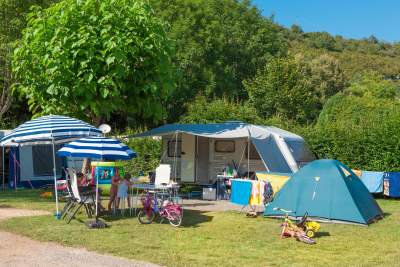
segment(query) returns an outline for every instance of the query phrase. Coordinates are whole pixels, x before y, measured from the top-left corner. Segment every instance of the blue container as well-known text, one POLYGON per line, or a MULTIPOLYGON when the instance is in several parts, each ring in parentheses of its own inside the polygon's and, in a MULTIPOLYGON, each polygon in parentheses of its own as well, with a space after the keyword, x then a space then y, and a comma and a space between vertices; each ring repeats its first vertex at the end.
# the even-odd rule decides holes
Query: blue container
POLYGON ((392 197, 400 197, 400 172, 386 172, 384 175, 384 182, 383 180, 384 186, 384 195, 392 197))

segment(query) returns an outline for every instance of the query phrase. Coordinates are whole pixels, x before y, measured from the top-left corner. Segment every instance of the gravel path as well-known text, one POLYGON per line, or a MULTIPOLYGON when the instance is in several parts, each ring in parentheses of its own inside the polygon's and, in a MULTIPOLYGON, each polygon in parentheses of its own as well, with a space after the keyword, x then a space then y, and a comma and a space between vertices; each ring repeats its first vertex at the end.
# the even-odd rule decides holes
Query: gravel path
MULTIPOLYGON (((150 267, 159 266, 154 264, 138 261, 133 261, 112 256, 98 254, 94 252, 90 252, 82 248, 74 248, 64 247, 55 243, 35 241, 25 237, 10 233, 0 231, 0 267, 21 267, 30 266, 39 267, 51 266, 70 267, 92 266, 107 267, 111 266, 115 267, 124 266, 139 266, 150 267)), ((48 212, 27 210, 8 208, 0 208, 0 220, 13 217, 28 216, 34 216, 48 214, 48 212)))

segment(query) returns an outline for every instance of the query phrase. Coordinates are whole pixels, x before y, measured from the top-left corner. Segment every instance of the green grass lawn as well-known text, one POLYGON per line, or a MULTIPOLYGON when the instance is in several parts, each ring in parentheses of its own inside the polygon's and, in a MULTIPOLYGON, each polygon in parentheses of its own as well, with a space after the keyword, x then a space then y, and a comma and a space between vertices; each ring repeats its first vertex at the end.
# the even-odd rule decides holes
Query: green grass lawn
MULTIPOLYGON (((320 236, 316 238, 317 244, 312 246, 297 242, 293 239, 280 240, 279 235, 279 220, 256 218, 248 218, 243 214, 236 212, 201 212, 185 210, 183 227, 174 228, 167 224, 140 225, 136 218, 105 218, 111 227, 107 229, 90 230, 83 224, 84 216, 80 215, 79 220, 75 220, 69 226, 62 221, 57 221, 51 216, 11 219, 0 223, 0 229, 25 235, 38 240, 51 241, 74 247, 86 247, 87 249, 129 258, 142 260, 169 266, 326 266, 395 266, 399 264, 400 248, 400 202, 395 200, 378 200, 386 215, 385 219, 368 227, 342 224, 322 224, 320 236)), ((0 205, 52 209, 51 202, 38 199, 38 192, 26 191, 15 196, 10 193, 0 193, 0 205)))

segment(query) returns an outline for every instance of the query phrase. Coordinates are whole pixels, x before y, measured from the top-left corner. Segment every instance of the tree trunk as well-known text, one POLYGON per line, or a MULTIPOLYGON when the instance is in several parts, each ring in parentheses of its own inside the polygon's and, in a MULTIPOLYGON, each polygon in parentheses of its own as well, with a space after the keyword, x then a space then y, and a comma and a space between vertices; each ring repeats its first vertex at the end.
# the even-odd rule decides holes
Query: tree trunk
POLYGON ((4 56, 3 75, 3 82, 2 89, 0 97, 0 119, 2 118, 4 114, 8 111, 11 106, 12 100, 12 92, 11 87, 12 81, 11 66, 9 61, 10 57, 10 48, 8 48, 8 50, 4 56))
POLYGON ((104 124, 104 117, 102 116, 98 116, 94 114, 91 112, 89 112, 92 124, 97 127, 99 127, 103 122, 104 124))

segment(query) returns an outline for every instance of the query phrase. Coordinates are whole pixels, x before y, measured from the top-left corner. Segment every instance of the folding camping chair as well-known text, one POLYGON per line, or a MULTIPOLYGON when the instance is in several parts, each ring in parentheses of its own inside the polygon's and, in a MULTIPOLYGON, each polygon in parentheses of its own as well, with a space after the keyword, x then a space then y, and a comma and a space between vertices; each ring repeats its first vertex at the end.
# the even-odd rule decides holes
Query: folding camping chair
POLYGON ((93 191, 84 193, 80 193, 78 186, 77 176, 75 171, 70 171, 71 183, 71 190, 73 195, 74 201, 72 205, 67 211, 64 217, 67 219, 67 223, 71 223, 70 222, 75 216, 82 206, 84 206, 86 212, 89 218, 93 217, 95 206, 95 192, 93 191))
POLYGON ((65 175, 65 180, 58 180, 57 183, 57 190, 61 191, 62 198, 63 197, 66 201, 66 203, 61 213, 61 218, 65 217, 65 215, 69 209, 73 207, 73 205, 76 201, 72 193, 70 182, 71 178, 70 180, 71 175, 70 174, 71 170, 69 169, 64 169, 65 175))

